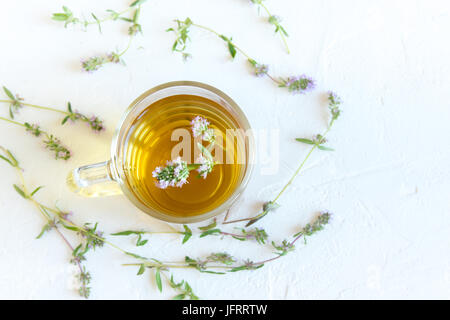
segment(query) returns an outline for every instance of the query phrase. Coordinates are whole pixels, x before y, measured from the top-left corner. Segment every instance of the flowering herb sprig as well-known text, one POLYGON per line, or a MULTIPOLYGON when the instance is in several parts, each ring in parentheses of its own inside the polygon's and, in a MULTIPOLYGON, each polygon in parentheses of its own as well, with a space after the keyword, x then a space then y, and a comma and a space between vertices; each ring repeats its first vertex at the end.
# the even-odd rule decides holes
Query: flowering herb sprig
POLYGON ((130 6, 123 10, 118 12, 110 9, 106 10, 107 14, 106 16, 100 19, 93 13, 90 14, 93 20, 89 20, 82 18, 75 17, 72 11, 68 7, 62 6, 63 12, 53 13, 52 18, 53 20, 64 23, 64 27, 71 25, 76 25, 81 24, 85 28, 91 25, 97 25, 100 33, 102 33, 101 24, 107 21, 124 21, 130 23, 133 21, 125 16, 136 7, 142 4, 148 0, 138 0, 131 3, 130 6))
MULTIPOLYGON (((229 232, 223 231, 217 227, 216 218, 214 221, 206 226, 199 227, 198 237, 202 238, 213 235, 225 237, 230 237, 242 241, 253 240, 260 244, 265 244, 268 237, 268 235, 264 229, 255 228, 251 230, 239 229, 239 232, 229 232)), ((149 235, 174 234, 183 236, 182 241, 182 245, 190 240, 194 233, 187 225, 183 225, 183 231, 181 231, 174 229, 167 231, 154 231, 132 230, 123 231, 111 234, 113 236, 137 236, 135 246, 143 246, 148 243, 148 239, 143 239, 143 235, 149 235)))
POLYGON ((258 77, 266 76, 275 83, 278 87, 285 88, 292 93, 307 93, 315 88, 315 81, 311 78, 305 75, 295 76, 291 76, 286 78, 273 76, 269 72, 269 66, 259 62, 248 54, 235 44, 232 38, 219 33, 208 27, 194 23, 190 18, 186 18, 184 21, 177 19, 173 21, 176 23, 176 28, 170 28, 165 31, 172 32, 176 35, 176 39, 172 47, 172 51, 181 53, 184 59, 191 56, 191 54, 186 52, 187 45, 190 40, 189 34, 190 28, 195 27, 206 31, 215 35, 223 41, 224 41, 228 49, 231 58, 234 59, 238 52, 245 56, 250 65, 253 70, 253 73, 258 77))
POLYGON ((286 39, 289 35, 285 29, 281 24, 281 19, 279 16, 275 15, 272 14, 264 3, 265 0, 250 0, 251 3, 257 5, 258 7, 258 12, 259 12, 261 8, 265 11, 268 16, 267 21, 267 22, 275 27, 275 33, 280 35, 286 50, 289 55, 290 52, 289 47, 286 39))
POLYGON ((184 262, 161 263, 152 261, 148 262, 125 264, 128 266, 139 266, 139 273, 142 274, 146 268, 159 268, 160 270, 174 268, 192 268, 197 270, 202 273, 223 274, 231 272, 248 271, 260 269, 268 263, 275 261, 286 255, 290 252, 294 251, 296 243, 299 239, 309 237, 322 230, 330 222, 331 214, 327 212, 322 212, 312 222, 304 227, 297 233, 293 235, 293 240, 284 240, 278 244, 272 241, 272 246, 274 250, 274 257, 255 262, 249 259, 245 259, 241 263, 237 263, 238 259, 225 252, 214 253, 210 254, 204 259, 199 258, 195 259, 186 255, 184 262))
POLYGON ((13 120, 2 117, 0 117, 0 120, 22 127, 28 132, 34 136, 43 138, 42 141, 46 149, 50 150, 54 155, 56 159, 68 160, 71 156, 71 152, 62 144, 60 140, 53 135, 41 129, 40 125, 27 123, 27 122, 23 123, 13 120))
POLYGON ((90 57, 81 61, 82 69, 90 73, 98 70, 107 64, 112 63, 116 64, 120 63, 125 64, 123 57, 130 48, 134 38, 138 33, 142 33, 142 27, 139 21, 141 6, 147 0, 137 0, 132 2, 128 8, 120 12, 117 12, 113 10, 106 10, 109 14, 105 19, 98 19, 96 15, 92 13, 91 15, 94 19, 93 21, 83 20, 74 17, 72 12, 67 7, 63 7, 63 13, 55 13, 52 18, 55 20, 64 22, 66 27, 70 24, 76 24, 81 23, 86 27, 92 24, 97 24, 101 33, 101 23, 108 21, 115 21, 119 20, 128 22, 130 25, 128 29, 129 40, 126 48, 122 51, 112 51, 106 54, 90 57), (133 10, 133 14, 131 18, 125 17, 123 15, 127 14, 133 10))
MULTIPOLYGON (((194 170, 198 171, 198 177, 206 178, 209 173, 211 173, 215 164, 213 157, 207 147, 204 147, 202 143, 198 142, 197 146, 202 152, 197 159, 195 164, 189 164, 185 161, 184 161, 179 157, 172 161, 167 161, 165 167, 159 166, 151 173, 156 180, 156 186, 161 189, 165 189, 169 187, 181 187, 188 182, 190 172, 194 170)), ((192 129, 191 127, 194 137, 201 137, 201 141, 209 142, 211 146, 215 141, 215 136, 214 129, 210 128, 210 124, 204 117, 197 116, 191 121, 192 129)))
POLYGON ((11 119, 14 119, 14 115, 17 114, 19 109, 24 107, 28 107, 40 110, 49 111, 63 115, 64 117, 61 122, 62 126, 69 120, 72 122, 76 122, 78 121, 86 123, 93 131, 98 132, 103 131, 105 128, 102 120, 98 117, 94 115, 92 116, 87 116, 77 111, 72 109, 72 106, 70 102, 67 103, 67 111, 62 110, 50 107, 43 106, 27 103, 25 103, 23 98, 21 98, 18 94, 14 94, 7 88, 3 86, 3 90, 6 95, 10 100, 6 100, 0 99, 0 103, 4 103, 9 104, 9 114, 11 119))
MULTIPOLYGON (((80 225, 74 222, 71 217, 74 214, 62 210, 56 206, 52 207, 45 205, 37 200, 34 196, 44 187, 40 186, 33 189, 29 189, 25 182, 23 170, 15 156, 8 150, 0 146, 0 159, 4 161, 15 169, 20 181, 20 185, 13 185, 14 190, 24 199, 33 204, 44 218, 46 222, 38 236, 35 238, 40 239, 48 232, 54 230, 61 238, 71 252, 71 257, 70 262, 78 267, 79 272, 76 276, 79 281, 78 293, 85 298, 89 298, 91 291, 89 285, 91 281, 91 274, 86 270, 85 263, 87 260, 87 253, 96 249, 102 247, 106 244, 124 254, 128 257, 132 257, 142 262, 154 264, 158 270, 157 278, 159 278, 158 288, 162 286, 161 281, 161 274, 169 270, 166 266, 170 264, 166 262, 161 262, 155 259, 149 259, 125 250, 110 242, 104 237, 103 232, 98 230, 98 224, 85 223, 80 225), (78 236, 80 243, 76 246, 71 244, 63 232, 63 230, 74 233, 78 236)), ((174 289, 186 295, 182 297, 194 298, 198 299, 187 282, 183 281, 183 285, 174 289)), ((173 283, 173 275, 170 279, 166 276, 167 281, 172 287, 173 283)), ((143 272, 137 274, 142 274, 143 272)))
POLYGON ((341 114, 341 110, 340 108, 342 101, 338 95, 332 92, 328 92, 328 107, 330 114, 330 120, 326 130, 323 134, 317 134, 313 139, 297 138, 296 141, 307 144, 312 145, 312 147, 291 178, 273 200, 266 202, 263 206, 262 212, 253 217, 230 221, 223 222, 223 224, 227 224, 248 221, 245 227, 247 227, 255 223, 264 217, 270 212, 276 210, 280 206, 277 201, 292 183, 301 171, 307 161, 315 149, 326 151, 333 151, 333 149, 323 145, 327 142, 326 137, 335 122, 341 114))

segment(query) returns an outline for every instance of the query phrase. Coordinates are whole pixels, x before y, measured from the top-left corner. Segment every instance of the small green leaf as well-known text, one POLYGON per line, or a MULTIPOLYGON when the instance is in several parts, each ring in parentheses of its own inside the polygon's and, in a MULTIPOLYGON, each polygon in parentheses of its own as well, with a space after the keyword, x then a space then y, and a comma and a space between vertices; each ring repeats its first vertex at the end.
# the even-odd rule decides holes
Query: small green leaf
POLYGON ((237 52, 236 53, 236 49, 235 47, 230 40, 228 43, 228 47, 230 54, 234 60, 235 57, 237 52))
POLYGON ((14 188, 19 194, 20 195, 25 199, 27 199, 28 198, 25 193, 21 188, 14 184, 13 186, 14 188))
POLYGON ((3 89, 7 96, 11 99, 15 101, 16 99, 9 89, 8 89, 4 86, 3 85, 3 89))
POLYGON ((221 230, 219 229, 212 229, 207 231, 206 231, 201 234, 200 237, 201 238, 208 236, 208 235, 219 234, 221 233, 221 230))
POLYGON ((54 13, 52 17, 53 20, 58 21, 66 21, 68 19, 68 15, 63 13, 54 13))
POLYGON ((36 238, 36 239, 40 239, 44 234, 47 230, 48 232, 49 224, 45 224, 42 229, 40 233, 36 238))
POLYGON ((301 138, 297 138, 296 141, 311 145, 314 145, 315 143, 315 142, 309 139, 301 138))
POLYGON ((132 7, 140 5, 147 1, 148 0, 137 0, 131 4, 130 7, 132 7))
POLYGON ((214 221, 210 224, 206 226, 202 227, 197 228, 202 231, 206 231, 216 227, 217 225, 216 219, 214 219, 214 221))
POLYGON ((185 230, 184 235, 185 235, 183 239, 182 244, 186 243, 191 237, 192 236, 192 232, 190 228, 185 225, 183 225, 183 226, 185 230))
POLYGON ((35 189, 34 190, 30 195, 31 196, 32 196, 38 192, 42 187, 43 189, 43 186, 40 186, 35 189))
POLYGON ((185 298, 185 294, 180 294, 176 296, 172 299, 175 300, 183 300, 185 298))
POLYGON ((63 125, 67 122, 70 117, 69 115, 67 116, 62 120, 61 125, 63 125))
POLYGON ((336 151, 332 148, 326 147, 321 145, 320 146, 319 144, 318 149, 325 151, 336 151))
POLYGON ((92 17, 94 18, 98 25, 99 31, 101 33, 102 33, 101 24, 100 20, 98 19, 94 13, 91 13, 92 17))
POLYGON ((142 275, 145 271, 145 265, 143 264, 141 264, 139 269, 137 275, 142 275))
POLYGON ((129 231, 125 231, 112 234, 110 235, 117 236, 127 236, 133 234, 142 234, 142 232, 140 231, 135 231, 127 230, 129 231))
POLYGON ((161 293, 162 291, 162 283, 160 273, 160 268, 157 268, 156 270, 155 277, 156 283, 158 288, 161 293))

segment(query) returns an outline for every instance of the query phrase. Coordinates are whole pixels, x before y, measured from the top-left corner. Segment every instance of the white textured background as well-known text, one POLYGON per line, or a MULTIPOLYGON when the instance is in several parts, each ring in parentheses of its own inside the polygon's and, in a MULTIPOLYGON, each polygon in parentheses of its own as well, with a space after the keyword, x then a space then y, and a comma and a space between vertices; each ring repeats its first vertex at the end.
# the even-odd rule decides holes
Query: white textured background
MULTIPOLYGON (((81 112, 98 114, 105 119, 108 130, 96 137, 84 126, 61 127, 59 115, 23 109, 18 118, 23 121, 36 121, 53 132, 70 146, 75 156, 67 163, 52 160, 35 138, 6 123, 0 123, 0 144, 12 150, 22 162, 28 183, 47 186, 39 193, 39 199, 75 212, 77 222, 98 221, 101 229, 108 233, 131 228, 162 230, 163 225, 139 212, 125 198, 83 199, 70 193, 65 186, 66 172, 79 165, 106 160, 109 154, 109 142, 119 116, 133 99, 151 87, 172 80, 196 80, 216 86, 239 102, 255 129, 280 128, 280 169, 278 175, 262 176, 258 168, 234 217, 253 215, 263 201, 269 200, 288 178, 309 149, 293 141, 295 137, 312 135, 323 130, 326 120, 323 92, 331 89, 343 96, 345 113, 329 136, 334 153, 315 153, 302 175, 281 199, 282 209, 267 216, 260 224, 277 241, 295 232, 321 209, 336 213, 332 224, 288 256, 258 271, 219 276, 200 274, 193 270, 175 273, 178 279, 187 278, 201 298, 235 299, 254 298, 271 299, 450 298, 450 168, 450 114, 449 93, 450 85, 449 2, 445 0, 378 0, 266 1, 270 9, 282 17, 290 36, 291 55, 285 55, 280 39, 247 0, 147 1, 142 12, 143 36, 139 36, 126 56, 127 66, 110 65, 94 74, 81 73, 79 59, 126 46, 126 24, 106 22, 101 36, 94 25, 86 33, 78 27, 65 29, 49 17, 65 4, 78 14, 125 8, 129 0, 101 0, 29 1, 2 1, 0 8, 0 83, 21 94, 28 102, 63 108, 68 99, 81 112), (228 35, 258 60, 269 63, 274 74, 284 76, 305 73, 318 80, 318 90, 306 96, 293 96, 266 80, 251 76, 242 55, 232 63, 221 41, 201 31, 193 30, 191 49, 194 58, 187 64, 170 51, 174 36, 164 32, 173 19, 187 17, 228 35)), ((0 171, 0 298, 78 298, 71 286, 73 268, 69 266, 70 253, 56 233, 50 233, 40 240, 34 240, 44 222, 36 210, 16 194, 11 185, 18 182, 14 171, 2 162, 0 171)), ((87 266, 93 277, 93 298, 136 298, 149 299, 170 298, 174 293, 168 289, 159 295, 150 273, 137 278, 136 269, 120 266, 131 260, 112 249, 107 247, 89 255, 87 266)), ((186 255, 200 257, 212 251, 226 251, 238 257, 250 257, 255 260, 271 256, 271 248, 225 239, 193 240, 181 247, 179 237, 149 237, 149 244, 137 252, 163 260, 180 260, 186 255)), ((123 238, 112 241, 132 250, 133 239, 123 238)), ((7 107, 2 105, 0 114, 7 117, 7 107)))

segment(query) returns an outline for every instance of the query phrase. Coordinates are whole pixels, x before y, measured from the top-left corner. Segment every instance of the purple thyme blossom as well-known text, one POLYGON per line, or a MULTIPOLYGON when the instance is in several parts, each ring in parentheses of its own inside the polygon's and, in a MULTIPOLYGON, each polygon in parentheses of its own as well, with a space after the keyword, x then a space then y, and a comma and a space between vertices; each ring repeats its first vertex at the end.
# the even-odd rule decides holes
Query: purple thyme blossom
POLYGON ((156 167, 152 174, 157 181, 156 186, 161 189, 165 189, 168 187, 181 187, 187 183, 187 179, 190 173, 186 161, 182 161, 180 157, 179 157, 173 161, 167 161, 166 167, 156 167))
POLYGON ((191 121, 192 129, 192 130, 194 137, 198 137, 201 136, 203 140, 212 143, 216 140, 215 139, 214 129, 210 128, 209 127, 210 123, 205 118, 198 116, 191 121))
POLYGON ((212 172, 214 165, 214 161, 211 159, 207 157, 204 157, 201 153, 200 155, 196 160, 196 164, 200 164, 200 167, 196 169, 199 173, 199 175, 205 179, 206 179, 207 175, 212 172))
POLYGON ((339 117, 342 111, 340 110, 340 106, 342 103, 342 101, 340 97, 335 93, 331 91, 329 91, 328 94, 329 108, 333 123, 339 117))
POLYGON ((281 82, 280 87, 285 87, 287 88, 289 92, 295 93, 299 93, 303 94, 314 89, 316 86, 315 81, 311 78, 305 75, 300 75, 302 76, 297 76, 289 77, 286 79, 281 79, 281 82))
POLYGON ((254 66, 255 70, 255 74, 257 77, 261 77, 267 74, 269 69, 269 66, 265 64, 257 64, 254 66))

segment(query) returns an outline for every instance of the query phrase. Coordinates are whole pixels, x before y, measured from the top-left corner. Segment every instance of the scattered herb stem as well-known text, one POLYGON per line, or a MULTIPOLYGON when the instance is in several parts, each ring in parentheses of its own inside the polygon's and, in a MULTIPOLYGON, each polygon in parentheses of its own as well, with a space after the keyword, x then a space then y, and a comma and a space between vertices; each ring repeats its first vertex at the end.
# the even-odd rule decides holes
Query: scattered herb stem
POLYGON ((286 50, 288 54, 290 54, 290 50, 287 41, 286 37, 288 37, 288 34, 284 28, 281 24, 281 18, 278 16, 272 14, 264 3, 264 0, 251 0, 252 3, 257 5, 265 11, 268 16, 268 22, 273 25, 275 26, 275 33, 279 33, 284 45, 286 50))
POLYGON ((292 176, 277 195, 275 196, 273 200, 265 203, 261 213, 252 217, 229 221, 225 221, 221 224, 229 224, 247 221, 246 227, 248 227, 261 219, 270 212, 278 208, 279 206, 277 202, 299 174, 315 149, 319 149, 325 151, 332 151, 333 149, 323 146, 327 142, 326 137, 341 113, 340 106, 342 102, 340 98, 333 92, 328 92, 328 107, 330 112, 331 118, 327 128, 323 134, 319 134, 313 139, 298 138, 297 141, 308 144, 312 146, 306 156, 292 176))
POLYGON ((255 75, 259 77, 266 76, 278 86, 278 87, 285 88, 292 93, 305 93, 314 89, 315 87, 315 81, 311 78, 305 75, 297 76, 292 76, 285 78, 274 76, 270 74, 268 65, 257 62, 257 60, 253 58, 242 49, 233 41, 232 37, 228 37, 220 33, 209 27, 199 24, 193 22, 189 17, 184 20, 175 19, 176 28, 170 28, 165 31, 175 33, 176 39, 172 47, 172 51, 181 53, 184 59, 190 58, 192 55, 186 52, 188 41, 190 41, 189 32, 191 27, 193 27, 204 30, 215 35, 225 42, 232 59, 234 59, 238 52, 242 54, 246 58, 253 70, 255 75))

